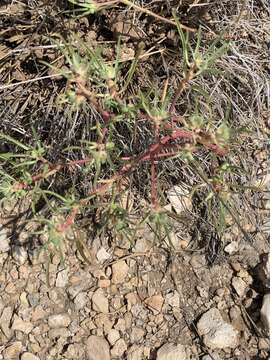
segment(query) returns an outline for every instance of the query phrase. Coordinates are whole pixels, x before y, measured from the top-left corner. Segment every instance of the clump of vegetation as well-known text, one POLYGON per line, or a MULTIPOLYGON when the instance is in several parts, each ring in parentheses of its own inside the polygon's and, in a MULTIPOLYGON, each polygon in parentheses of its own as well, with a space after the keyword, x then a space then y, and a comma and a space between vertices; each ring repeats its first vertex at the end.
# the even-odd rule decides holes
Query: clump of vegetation
MULTIPOLYGON (((42 144, 35 129, 31 129, 35 140, 32 147, 21 142, 3 133, 0 134, 2 140, 13 145, 11 151, 1 153, 1 193, 6 198, 31 198, 32 209, 36 221, 49 227, 49 241, 58 244, 65 235, 66 231, 75 226, 77 218, 89 211, 99 216, 99 231, 111 231, 117 236, 123 236, 132 241, 140 224, 150 222, 158 237, 169 235, 170 213, 164 209, 164 198, 160 184, 162 180, 162 164, 177 161, 183 164, 187 164, 202 183, 194 184, 193 193, 202 186, 208 188, 204 202, 209 203, 213 197, 223 201, 228 198, 228 187, 225 180, 226 175, 231 169, 228 162, 230 151, 230 131, 225 121, 208 121, 200 107, 198 97, 203 98, 202 93, 197 87, 192 88, 192 82, 212 71, 217 59, 227 51, 229 45, 219 38, 204 52, 201 48, 201 31, 197 33, 196 43, 192 47, 188 31, 184 32, 183 27, 175 16, 174 20, 180 37, 183 76, 174 92, 169 88, 169 78, 165 81, 161 90, 152 87, 144 91, 139 90, 131 96, 130 90, 140 52, 135 55, 127 72, 124 77, 120 59, 121 49, 121 38, 117 45, 114 60, 109 62, 103 57, 102 48, 93 48, 77 38, 65 40, 59 36, 53 40, 65 58, 66 67, 62 74, 66 81, 65 91, 58 97, 58 106, 69 107, 71 112, 83 111, 94 114, 89 127, 91 141, 81 140, 77 144, 62 150, 63 161, 55 163, 49 160, 46 155, 49 149, 42 144), (123 207, 123 196, 134 186, 131 181, 133 174, 142 168, 151 174, 145 176, 145 187, 150 193, 148 206, 141 206, 138 202, 130 207, 127 199, 123 207), (86 194, 82 194, 77 183, 70 182, 70 186, 57 191, 63 177, 70 176, 75 172, 79 172, 79 177, 88 181, 86 194), (177 104, 180 97, 185 97, 188 87, 194 92, 194 106, 187 110, 184 116, 177 111, 177 104), (210 154, 216 163, 215 176, 211 178, 204 172, 199 155, 203 151, 210 154), (40 202, 46 204, 46 218, 38 210, 40 202), (148 142, 142 145, 140 133, 147 132, 148 142), (134 211, 140 214, 134 218, 134 211), (74 159, 68 160, 71 154, 74 159)), ((92 3, 84 3, 83 11, 92 12, 97 10, 92 3)))

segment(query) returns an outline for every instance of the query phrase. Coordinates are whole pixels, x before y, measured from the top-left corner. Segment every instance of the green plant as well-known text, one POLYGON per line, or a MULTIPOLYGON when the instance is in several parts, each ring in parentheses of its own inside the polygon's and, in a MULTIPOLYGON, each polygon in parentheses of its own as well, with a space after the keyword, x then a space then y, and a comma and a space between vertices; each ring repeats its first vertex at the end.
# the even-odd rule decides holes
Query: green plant
MULTIPOLYGON (((208 203, 213 195, 221 194, 226 184, 222 181, 222 176, 229 168, 224 165, 213 180, 201 172, 196 155, 199 150, 210 151, 215 158, 224 159, 229 152, 230 131, 227 125, 223 122, 217 127, 206 120, 198 109, 193 110, 189 117, 184 117, 177 112, 177 103, 179 98, 195 79, 210 71, 216 59, 224 53, 228 47, 227 43, 222 44, 219 39, 203 54, 200 49, 201 36, 199 31, 195 49, 190 45, 188 33, 184 33, 181 25, 175 16, 175 22, 181 39, 183 59, 183 77, 174 93, 168 90, 168 81, 161 92, 152 88, 147 92, 138 91, 131 100, 128 95, 129 87, 133 75, 136 70, 133 62, 130 68, 130 75, 124 82, 118 55, 112 63, 108 63, 102 55, 101 49, 93 49, 76 38, 76 46, 72 45, 73 41, 65 42, 61 37, 59 49, 65 57, 69 70, 63 73, 67 81, 65 92, 61 96, 62 103, 71 105, 73 111, 83 108, 88 112, 90 107, 96 114, 91 125, 92 141, 81 141, 76 145, 62 151, 65 159, 65 151, 72 151, 76 159, 64 161, 60 163, 51 163, 46 158, 47 150, 36 137, 35 146, 30 147, 4 134, 0 134, 0 138, 13 145, 14 151, 1 154, 3 179, 1 187, 2 194, 6 197, 32 197, 33 212, 36 216, 36 203, 42 199, 45 203, 49 212, 49 217, 47 221, 49 240, 58 247, 66 232, 75 225, 76 217, 87 209, 101 214, 100 231, 108 229, 116 236, 126 237, 132 242, 137 228, 136 222, 132 217, 130 211, 121 204, 121 197, 129 185, 129 180, 134 172, 144 164, 149 164, 150 174, 150 203, 148 209, 140 209, 146 214, 141 216, 144 222, 150 222, 156 230, 158 237, 169 236, 169 224, 168 211, 165 211, 160 200, 159 187, 160 174, 158 164, 176 158, 180 158, 191 166, 195 172, 199 172, 205 184, 210 186, 211 192, 206 199, 208 203), (60 193, 51 189, 51 184, 67 174, 71 176, 75 166, 83 176, 89 179, 89 190, 86 196, 82 196, 75 186, 71 186, 60 193), (148 130, 150 143, 145 145, 143 150, 135 153, 129 151, 128 143, 135 140, 138 126, 148 130)), ((92 2, 82 4, 72 1, 88 12, 97 11, 92 2)), ((119 55, 120 43, 115 51, 119 55)))

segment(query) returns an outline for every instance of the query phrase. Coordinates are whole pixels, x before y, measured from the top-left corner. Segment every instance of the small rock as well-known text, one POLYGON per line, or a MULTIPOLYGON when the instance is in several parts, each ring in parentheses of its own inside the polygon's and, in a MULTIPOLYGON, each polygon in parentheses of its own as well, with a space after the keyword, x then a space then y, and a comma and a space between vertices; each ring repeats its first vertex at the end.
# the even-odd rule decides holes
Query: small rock
POLYGON ((160 312, 162 308, 164 300, 162 296, 163 295, 155 295, 151 297, 150 297, 145 300, 145 304, 151 309, 154 314, 156 314, 160 312))
POLYGON ((71 334, 71 332, 66 328, 52 328, 52 329, 48 331, 48 335, 50 339, 62 338, 66 338, 70 336, 71 334))
POLYGON ((69 270, 68 268, 63 270, 59 272, 58 272, 56 280, 56 287, 64 287, 68 284, 69 274, 69 270))
POLYGON ((116 284, 120 284, 124 283, 125 280, 129 270, 129 268, 125 261, 119 261, 112 265, 112 283, 116 284))
POLYGON ((140 253, 144 253, 150 250, 152 245, 151 242, 144 237, 140 238, 139 237, 136 241, 135 247, 134 248, 134 252, 140 253))
POLYGON ((111 356, 114 357, 122 357, 126 350, 127 350, 127 346, 124 340, 125 339, 119 339, 115 344, 111 350, 111 356))
POLYGON ((110 287, 111 283, 112 282, 108 279, 99 279, 98 282, 98 287, 101 288, 105 288, 103 289, 110 287))
POLYGON ((143 347, 135 345, 132 345, 128 350, 127 356, 127 360, 143 360, 144 358, 144 351, 143 347))
POLYGON ((207 355, 203 356, 202 360, 220 360, 220 356, 217 354, 211 353, 211 355, 207 355))
POLYGON ((203 314, 199 321, 197 325, 198 332, 200 336, 203 336, 203 341, 205 345, 212 349, 216 349, 233 348, 237 347, 238 343, 239 337, 238 331, 231 325, 225 322, 222 317, 218 309, 213 308, 203 314))
POLYGON ((85 359, 84 355, 85 351, 84 348, 81 343, 74 343, 69 345, 65 354, 67 357, 67 358, 72 360, 77 359, 85 359))
POLYGON ((105 313, 105 314, 109 312, 109 303, 107 298, 104 294, 103 290, 101 289, 97 289, 93 295, 92 298, 92 304, 93 310, 97 311, 98 312, 105 313))
POLYGON ((109 259, 111 255, 110 256, 110 252, 109 254, 104 247, 101 247, 97 252, 96 257, 99 263, 102 263, 109 259))
POLYGON ((86 292, 82 292, 78 294, 75 299, 74 302, 76 310, 80 310, 84 308, 86 305, 89 299, 87 294, 86 292))
POLYGON ((22 265, 26 262, 28 255, 27 251, 24 246, 14 246, 12 252, 13 259, 19 264, 22 265))
POLYGON ((28 294, 27 296, 27 300, 30 304, 33 307, 37 306, 39 304, 40 300, 40 294, 38 293, 34 293, 32 294, 28 294))
POLYGON ((179 295, 177 291, 172 292, 174 293, 170 293, 166 295, 166 301, 170 306, 175 307, 179 307, 180 305, 180 299, 179 295))
POLYGON ((270 350, 270 342, 269 338, 259 338, 258 345, 259 350, 270 350))
POLYGON ((2 312, 2 314, 0 318, 0 327, 5 336, 9 339, 12 335, 12 332, 10 328, 10 323, 13 313, 13 309, 10 307, 6 307, 2 312))
POLYGON ((180 214, 187 211, 191 211, 192 209, 192 202, 190 193, 188 190, 181 186, 174 186, 167 191, 167 196, 168 198, 170 203, 174 209, 177 214, 180 214))
POLYGON ((34 322, 38 321, 44 318, 48 315, 47 311, 45 311, 41 305, 39 305, 32 311, 32 315, 31 320, 34 322))
POLYGON ((239 248, 239 246, 237 245, 239 245, 237 241, 233 241, 225 247, 224 250, 227 254, 231 255, 237 252, 239 248))
POLYGON ((244 280, 243 280, 239 277, 234 277, 232 280, 232 285, 236 292, 240 297, 243 297, 246 291, 247 285, 244 280))
POLYGON ((260 311, 261 319, 262 322, 265 328, 269 333, 270 329, 270 294, 266 294, 268 295, 264 295, 263 300, 262 306, 260 311))
POLYGON ((10 239, 8 238, 6 229, 1 225, 0 226, 0 253, 8 252, 10 249, 10 239))
POLYGON ((4 360, 11 360, 18 359, 20 354, 22 350, 22 343, 18 341, 16 341, 6 348, 3 352, 4 360))
POLYGON ((136 327, 134 327, 131 329, 130 338, 131 343, 137 343, 141 341, 143 339, 145 332, 142 328, 136 327))
POLYGON ((123 332, 126 330, 126 326, 125 321, 123 318, 119 318, 117 321, 117 322, 114 327, 116 329, 123 332))
POLYGON ((26 292, 22 292, 20 296, 20 303, 22 307, 29 307, 29 305, 26 292))
POLYGON ((26 352, 22 354, 21 359, 22 360, 39 360, 39 357, 29 352, 26 352))
POLYGON ((58 314, 49 316, 48 321, 48 325, 52 328, 62 328, 68 327, 71 321, 70 317, 68 314, 62 313, 64 314, 58 314))
POLYGON ((113 345, 114 345, 116 341, 120 339, 120 335, 119 331, 115 329, 111 329, 108 334, 107 338, 110 344, 113 345))
POLYGON ((127 301, 127 308, 129 312, 134 304, 135 305, 140 302, 140 300, 136 292, 130 292, 132 293, 128 293, 125 297, 127 301))
POLYGON ((171 343, 167 343, 160 348, 157 353, 157 357, 156 360, 178 360, 176 359, 182 360, 186 360, 187 358, 185 350, 185 347, 182 345, 181 344, 175 345, 171 343))
POLYGON ((240 272, 242 268, 240 263, 238 262, 233 262, 230 264, 233 270, 237 272, 240 272))
POLYGON ((12 326, 12 330, 16 331, 20 331, 26 334, 29 334, 32 330, 34 327, 34 325, 30 322, 22 320, 20 317, 15 314, 14 317, 12 326))
POLYGON ((110 354, 109 345, 105 338, 96 336, 90 336, 87 340, 86 345, 88 360, 110 360, 110 354))

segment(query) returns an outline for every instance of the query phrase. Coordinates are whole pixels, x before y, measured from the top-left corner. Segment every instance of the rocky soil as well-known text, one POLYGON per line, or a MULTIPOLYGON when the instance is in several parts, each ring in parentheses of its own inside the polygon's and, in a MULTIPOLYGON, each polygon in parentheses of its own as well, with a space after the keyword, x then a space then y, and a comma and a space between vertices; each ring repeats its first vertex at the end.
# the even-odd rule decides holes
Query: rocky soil
MULTIPOLYGON (((238 234, 224 245, 224 254, 217 263, 209 267, 203 253, 184 250, 174 251, 165 246, 152 244, 150 229, 145 228, 133 246, 124 243, 123 247, 108 248, 99 245, 93 252, 91 264, 86 265, 73 244, 69 242, 65 260, 57 253, 50 253, 44 249, 28 249, 26 245, 27 234, 17 239, 17 245, 13 244, 9 227, 1 225, 0 234, 0 359, 44 360, 57 359, 85 359, 92 360, 123 359, 131 360, 150 359, 164 360, 213 359, 269 359, 270 343, 268 333, 270 326, 270 257, 268 243, 264 242, 261 234, 254 235, 254 242, 249 243, 238 234)), ((182 246, 183 240, 176 237, 174 241, 182 246)))

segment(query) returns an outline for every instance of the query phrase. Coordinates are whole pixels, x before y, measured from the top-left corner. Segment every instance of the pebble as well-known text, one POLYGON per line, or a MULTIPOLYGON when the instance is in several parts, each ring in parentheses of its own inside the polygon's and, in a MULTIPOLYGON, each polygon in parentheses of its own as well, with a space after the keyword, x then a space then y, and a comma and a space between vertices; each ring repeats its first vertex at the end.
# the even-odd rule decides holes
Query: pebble
POLYGON ((134 327, 131 329, 130 338, 131 343, 136 343, 140 342, 143 338, 145 334, 145 333, 144 329, 138 327, 134 327))
POLYGON ((52 328, 52 329, 48 331, 48 335, 50 339, 62 338, 66 338, 70 336, 71 335, 70 331, 66 328, 61 328, 61 327, 59 328, 52 328))
POLYGON ((92 298, 92 306, 95 311, 103 313, 108 313, 109 311, 109 303, 107 298, 104 294, 103 290, 101 289, 97 289, 93 295, 92 298))
POLYGON ((22 354, 21 359, 22 360, 39 360, 39 357, 29 352, 26 352, 22 354))
POLYGON ((69 274, 69 270, 68 268, 63 270, 59 272, 58 272, 56 280, 56 287, 66 287, 67 283, 68 285, 69 274))
POLYGON ((87 352, 88 360, 110 360, 110 354, 109 345, 105 338, 97 336, 92 335, 87 339, 86 344, 86 348, 87 352))
POLYGON ((17 341, 13 343, 4 350, 3 353, 4 360, 11 360, 18 359, 20 354, 22 350, 22 343, 18 341, 17 341))
POLYGON ((111 329, 108 334, 107 337, 108 340, 111 345, 114 345, 117 340, 120 339, 120 335, 119 331, 115 329, 111 329))
POLYGON ((166 302, 172 307, 179 307, 180 305, 180 299, 179 295, 177 291, 172 292, 174 293, 170 293, 166 295, 166 302))
POLYGON ((122 284, 124 283, 129 270, 129 268, 125 261, 119 261, 112 265, 112 283, 117 284, 122 284))
POLYGON ((217 354, 211 353, 211 355, 206 355, 202 357, 202 360, 220 360, 220 356, 217 354))
POLYGON ((185 360, 187 359, 185 348, 182 344, 175 345, 171 343, 168 343, 164 345, 158 350, 156 360, 174 360, 178 359, 185 360))
POLYGON ((119 357, 121 358, 127 349, 127 346, 124 340, 124 339, 120 338, 122 339, 117 340, 112 349, 111 348, 111 353, 112 357, 119 357))
POLYGON ((14 246, 12 250, 12 254, 13 258, 18 264, 23 265, 26 261, 28 257, 28 255, 27 251, 24 246, 14 246))
POLYGON ((239 277, 234 277, 232 280, 232 285, 238 295, 238 296, 243 297, 245 294, 247 287, 247 285, 244 280, 243 280, 239 277))
POLYGON ((13 313, 13 309, 10 307, 6 307, 2 312, 2 314, 0 318, 0 327, 2 330, 4 334, 8 339, 12 336, 12 332, 10 328, 10 323, 13 313))
POLYGON ((270 294, 266 294, 268 295, 264 295, 262 305, 260 312, 261 318, 261 322, 262 320, 263 325, 268 332, 270 332, 270 294))
POLYGON ((96 257, 99 263, 102 263, 109 259, 111 255, 110 255, 109 251, 108 253, 104 247, 101 247, 97 252, 96 257))
POLYGON ((224 250, 227 254, 231 255, 237 252, 239 248, 239 245, 237 241, 233 241, 227 245, 224 249, 224 250))
POLYGON ((4 253, 9 251, 10 249, 10 240, 7 235, 7 231, 1 224, 0 227, 0 253, 4 253))
POLYGON ((181 186, 173 186, 168 190, 167 195, 168 198, 170 203, 174 209, 177 214, 180 214, 186 211, 191 211, 192 209, 192 200, 190 194, 188 190, 181 186))
POLYGON ((258 343, 258 348, 261 350, 270 350, 270 339, 268 338, 259 338, 258 343))
POLYGON ((30 322, 22 320, 20 317, 15 314, 13 319, 12 330, 16 331, 20 331, 26 334, 29 334, 32 330, 34 327, 34 325, 30 322))
POLYGON ((145 304, 151 309, 154 314, 156 314, 160 313, 164 302, 164 297, 163 299, 162 295, 155 295, 151 297, 150 297, 145 300, 145 304))
POLYGON ((143 357, 144 351, 143 347, 135 345, 133 345, 128 349, 127 356, 127 360, 143 360, 144 356, 143 357))
POLYGON ((68 314, 62 313, 64 314, 57 314, 49 316, 48 320, 48 324, 50 327, 51 328, 62 328, 68 327, 71 322, 70 316, 68 314))
POLYGON ((84 308, 86 305, 89 299, 87 294, 86 292, 83 292, 79 293, 76 297, 74 301, 75 308, 76 310, 80 310, 84 308))
POLYGON ((139 237, 136 241, 135 247, 134 248, 134 252, 139 253, 144 253, 150 250, 152 245, 151 242, 144 237, 140 238, 139 237))
POLYGON ((205 345, 212 349, 216 349, 233 348, 237 347, 239 340, 239 334, 237 330, 230 324, 226 323, 223 319, 218 309, 212 308, 202 315, 202 316, 198 322, 197 325, 198 332, 200 336, 203 336, 203 341, 205 345))

